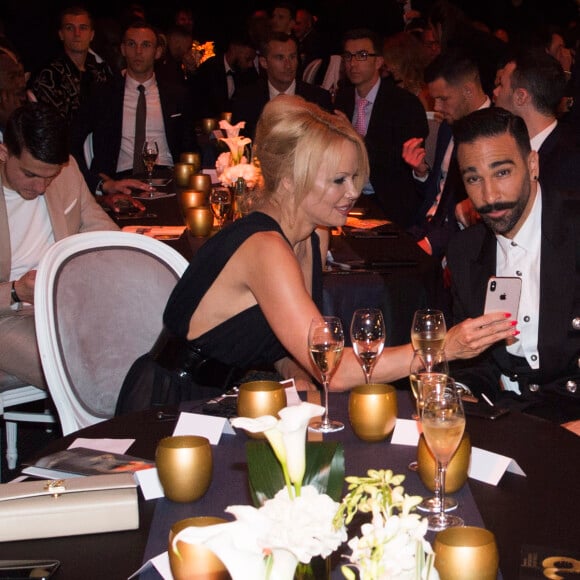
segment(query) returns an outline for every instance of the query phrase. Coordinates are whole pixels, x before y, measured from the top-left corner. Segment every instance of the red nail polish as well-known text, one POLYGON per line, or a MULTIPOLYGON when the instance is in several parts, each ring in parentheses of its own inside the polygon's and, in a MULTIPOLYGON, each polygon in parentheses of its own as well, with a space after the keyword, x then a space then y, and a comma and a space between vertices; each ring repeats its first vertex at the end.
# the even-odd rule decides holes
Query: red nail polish
POLYGON ((520 332, 521 331, 517 330, 513 332, 513 336, 516 336, 520 334, 520 332))
POLYGON ((511 313, 506 312, 505 314, 504 312, 504 316, 507 318, 511 318, 511 313))
POLYGON ((517 321, 515 320, 513 320, 510 322, 511 326, 515 326, 517 325, 517 321))

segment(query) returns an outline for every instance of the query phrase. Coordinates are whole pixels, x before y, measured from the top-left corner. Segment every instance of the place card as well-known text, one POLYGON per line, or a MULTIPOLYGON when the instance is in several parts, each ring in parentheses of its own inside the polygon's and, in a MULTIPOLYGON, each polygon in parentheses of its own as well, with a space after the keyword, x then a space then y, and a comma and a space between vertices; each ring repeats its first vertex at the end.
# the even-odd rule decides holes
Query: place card
POLYGON ((391 439, 391 443, 396 444, 412 446, 417 446, 418 444, 421 433, 421 426, 420 421, 405 419, 399 419, 398 417, 391 439))
POLYGON ((299 405, 302 401, 295 386, 295 382, 294 377, 280 382, 280 384, 284 385, 286 394, 287 406, 294 406, 299 405))
POLYGON ((164 496, 164 492, 158 476, 157 468, 152 468, 150 469, 142 470, 135 472, 134 476, 138 483, 141 489, 141 491, 145 500, 156 499, 164 496))
POLYGON ((482 449, 476 447, 472 447, 471 454, 471 460, 468 472, 469 477, 494 485, 497 485, 506 471, 508 471, 517 475, 526 476, 524 472, 514 459, 482 449))
POLYGON ((124 454, 128 451, 129 447, 135 442, 135 439, 120 439, 102 438, 98 439, 78 438, 73 441, 69 447, 69 449, 80 447, 106 452, 124 454))
POLYGON ((174 430, 173 435, 194 435, 206 437, 212 445, 217 445, 223 433, 230 435, 235 435, 235 432, 228 419, 221 417, 193 413, 181 412, 174 430))
POLYGON ((149 560, 130 576, 126 580, 130 580, 137 577, 150 568, 154 567, 164 580, 172 580, 173 577, 171 572, 168 552, 164 552, 149 560))

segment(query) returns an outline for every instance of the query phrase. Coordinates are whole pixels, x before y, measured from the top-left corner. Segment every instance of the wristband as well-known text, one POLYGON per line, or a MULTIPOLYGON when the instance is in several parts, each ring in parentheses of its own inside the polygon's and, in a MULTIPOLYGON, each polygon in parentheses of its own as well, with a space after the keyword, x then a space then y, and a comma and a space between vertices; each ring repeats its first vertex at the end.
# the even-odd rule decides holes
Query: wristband
POLYGON ((15 281, 12 281, 11 286, 11 298, 12 304, 18 304, 22 302, 16 291, 15 286, 15 281))

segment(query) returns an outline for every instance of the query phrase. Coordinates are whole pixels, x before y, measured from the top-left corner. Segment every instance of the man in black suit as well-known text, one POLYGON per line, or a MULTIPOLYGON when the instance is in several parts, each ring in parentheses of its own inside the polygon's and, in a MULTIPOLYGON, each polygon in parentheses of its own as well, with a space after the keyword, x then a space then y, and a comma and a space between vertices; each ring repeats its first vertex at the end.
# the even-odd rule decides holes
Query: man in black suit
POLYGON ((195 88, 193 97, 195 103, 194 114, 196 118, 219 118, 222 112, 232 112, 232 98, 235 91, 258 82, 258 73, 255 66, 256 51, 249 37, 240 36, 229 38, 225 52, 218 52, 215 57, 209 59, 200 65, 194 76, 195 88))
POLYGON ((531 138, 531 148, 539 152, 540 166, 539 174, 543 184, 562 190, 575 190, 580 183, 580 149, 577 142, 578 138, 568 126, 558 120, 558 109, 565 94, 567 79, 561 64, 542 48, 535 49, 527 48, 516 52, 498 72, 496 87, 493 94, 493 99, 496 106, 502 107, 523 118, 531 138))
POLYGON ((264 106, 269 100, 282 93, 299 95, 308 101, 313 102, 327 110, 332 111, 332 103, 329 91, 302 81, 296 77, 299 61, 296 39, 282 32, 271 32, 260 48, 259 64, 265 70, 267 78, 245 87, 236 92, 233 98, 233 111, 232 120, 234 124, 244 120, 246 124, 242 132, 246 136, 253 139, 257 122, 264 106))
POLYGON ((454 238, 448 248, 448 261, 452 282, 454 323, 482 315, 488 279, 492 275, 522 278, 522 287, 514 339, 491 347, 461 370, 455 368, 454 376, 478 394, 485 393, 490 399, 560 423, 574 422, 570 427, 580 434, 580 301, 580 197, 565 196, 539 182, 538 152, 531 150, 529 135, 523 119, 498 106, 472 113, 453 125, 459 167, 469 197, 482 218, 482 222, 469 227, 454 238))
POLYGON ((438 132, 432 169, 425 160, 426 153, 423 138, 416 137, 406 142, 403 148, 403 158, 413 170, 416 186, 423 200, 408 231, 424 251, 439 258, 444 257, 450 239, 459 229, 459 224, 456 218, 456 206, 466 198, 464 186, 457 166, 456 153, 452 137, 452 125, 466 115, 480 108, 488 108, 492 103, 482 88, 477 65, 460 51, 449 51, 438 56, 425 69, 425 79, 434 102, 434 110, 444 118, 438 132))
POLYGON ((120 195, 125 196, 133 190, 151 190, 150 186, 136 177, 144 172, 144 167, 134 165, 135 131, 139 90, 143 90, 146 103, 146 138, 157 142, 159 149, 158 166, 170 166, 179 161, 180 152, 198 150, 191 112, 191 106, 187 91, 182 86, 157 83, 154 72, 154 65, 162 50, 156 30, 144 21, 138 21, 129 25, 124 34, 121 49, 127 65, 125 75, 99 87, 86 104, 82 106, 78 120, 73 129, 73 153, 91 191, 100 195, 99 201, 113 207, 120 195), (92 134, 93 159, 88 165, 84 152, 85 139, 92 134))

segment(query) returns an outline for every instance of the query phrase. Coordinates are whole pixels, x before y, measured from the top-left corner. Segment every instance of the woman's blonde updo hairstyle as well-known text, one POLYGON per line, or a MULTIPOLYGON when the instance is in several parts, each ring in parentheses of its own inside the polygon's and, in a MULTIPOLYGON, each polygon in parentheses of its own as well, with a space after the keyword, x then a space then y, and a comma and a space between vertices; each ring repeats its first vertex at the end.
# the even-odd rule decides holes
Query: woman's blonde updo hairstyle
POLYGON ((279 204, 282 196, 286 199, 292 195, 295 211, 308 192, 312 190, 320 167, 327 162, 328 173, 333 174, 338 167, 341 148, 345 140, 352 142, 355 146, 357 153, 357 171, 354 181, 357 191, 361 191, 368 178, 369 172, 368 155, 363 141, 348 121, 334 114, 328 113, 315 104, 309 102, 298 96, 279 95, 265 105, 257 125, 254 147, 254 151, 259 161, 263 177, 263 189, 257 194, 265 200, 268 199, 279 204), (281 181, 288 177, 292 184, 292 191, 285 191, 281 181))

